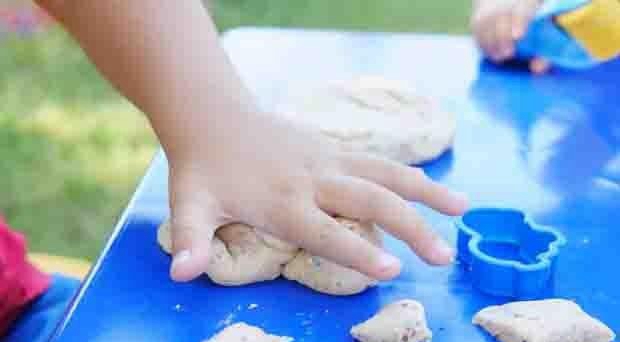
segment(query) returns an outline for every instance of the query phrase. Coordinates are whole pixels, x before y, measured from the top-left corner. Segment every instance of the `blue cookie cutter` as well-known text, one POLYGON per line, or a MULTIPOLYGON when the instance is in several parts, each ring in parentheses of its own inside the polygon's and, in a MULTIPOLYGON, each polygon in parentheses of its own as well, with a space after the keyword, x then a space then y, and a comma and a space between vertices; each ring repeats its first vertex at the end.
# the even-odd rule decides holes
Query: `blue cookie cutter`
POLYGON ((457 257, 470 273, 474 288, 489 295, 522 299, 538 299, 545 296, 552 284, 560 247, 566 243, 564 236, 555 229, 537 224, 525 214, 518 210, 503 208, 477 208, 470 210, 455 221, 458 229, 457 257))

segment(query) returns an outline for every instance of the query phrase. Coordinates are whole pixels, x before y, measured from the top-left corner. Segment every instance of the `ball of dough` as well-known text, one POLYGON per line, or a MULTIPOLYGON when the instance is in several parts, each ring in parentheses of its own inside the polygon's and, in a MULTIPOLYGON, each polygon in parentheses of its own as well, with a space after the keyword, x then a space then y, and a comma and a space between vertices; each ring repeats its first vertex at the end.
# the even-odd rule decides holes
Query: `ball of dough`
MULTIPOLYGON (((210 265, 205 272, 213 282, 226 286, 235 286, 276 279, 280 276, 283 268, 286 263, 294 258, 297 248, 265 233, 259 233, 253 228, 243 224, 236 223, 222 226, 217 230, 211 244, 211 254, 210 265)), ((158 241, 164 251, 171 253, 170 228, 169 224, 166 220, 160 227, 158 233, 158 241)))
POLYGON ((412 300, 406 299, 391 303, 383 308, 376 314, 368 320, 353 327, 350 332, 355 339, 362 342, 414 342, 430 340, 433 336, 427 325, 424 308, 419 302, 412 300))
POLYGON ((293 338, 284 336, 277 336, 268 334, 260 328, 246 324, 247 323, 242 323, 237 323, 227 327, 205 342, 289 342, 293 341, 293 338))
POLYGON ((310 90, 300 96, 293 96, 276 111, 295 121, 311 126, 334 140, 346 150, 370 152, 407 164, 419 164, 436 158, 449 149, 453 142, 456 130, 456 117, 454 113, 443 110, 439 104, 430 97, 420 94, 402 83, 377 77, 360 77, 352 80, 332 83, 315 90, 310 90))
MULTIPOLYGON (((306 251, 302 250, 295 258, 286 265, 283 272, 283 276, 290 280, 296 281, 319 292, 335 295, 350 295, 359 293, 371 286, 375 285, 376 281, 359 272, 349 268, 344 267, 320 257, 312 255, 306 251)), ((339 223, 357 233, 364 238, 378 246, 382 245, 381 233, 375 225, 370 223, 361 223, 343 218, 335 218, 339 223)))
POLYGON ((547 299, 541 300, 513 302, 504 305, 487 307, 478 312, 473 318, 473 324, 479 325, 498 340, 504 342, 608 342, 615 339, 615 334, 606 325, 585 313, 576 303, 562 299, 547 299))

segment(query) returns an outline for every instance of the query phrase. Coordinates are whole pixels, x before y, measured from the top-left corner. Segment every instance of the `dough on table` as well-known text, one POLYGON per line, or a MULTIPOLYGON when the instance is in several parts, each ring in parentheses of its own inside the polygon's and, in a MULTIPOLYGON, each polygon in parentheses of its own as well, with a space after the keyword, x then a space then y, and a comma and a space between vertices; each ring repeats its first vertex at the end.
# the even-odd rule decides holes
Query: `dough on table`
MULTIPOLYGON (((350 295, 359 293, 371 286, 375 285, 376 281, 357 271, 337 264, 320 257, 312 255, 305 250, 301 250, 294 259, 287 264, 284 268, 283 275, 287 279, 296 281, 319 292, 335 295, 350 295)), ((336 218, 340 224, 356 233, 377 246, 382 246, 382 241, 381 234, 377 227, 371 223, 363 223, 343 218, 336 218)))
POLYGON ((449 149, 453 142, 456 130, 456 117, 454 113, 445 110, 432 98, 415 91, 403 83, 378 77, 367 76, 340 82, 334 82, 313 90, 307 90, 299 96, 293 95, 275 111, 295 121, 312 127, 338 142, 346 150, 371 152, 407 164, 417 164, 434 159, 449 149))
POLYGON ((293 338, 284 336, 271 335, 257 327, 251 326, 245 323, 236 323, 224 329, 214 336, 204 342, 289 342, 293 341, 293 338))
POLYGON ((170 229, 170 224, 169 220, 164 220, 166 221, 162 222, 157 231, 157 240, 160 247, 168 254, 172 254, 172 241, 170 229))
MULTIPOLYGON (((290 280, 296 281, 319 292, 335 295, 350 295, 360 293, 378 282, 355 270, 336 264, 321 257, 315 256, 293 245, 246 225, 236 223, 223 226, 217 230, 211 245, 212 253, 209 267, 205 272, 213 282, 226 286, 237 286, 276 279, 281 275, 290 280)), ((382 237, 379 228, 371 223, 363 223, 345 218, 335 217, 337 221, 342 224, 343 229, 350 229, 377 246, 382 247, 382 237)), ((158 243, 166 253, 171 254, 171 246, 170 225, 168 219, 160 225, 157 234, 158 243)))
POLYGON ((506 342, 608 342, 615 339, 615 334, 604 324, 586 313, 574 302, 562 299, 548 299, 542 300, 512 302, 504 305, 492 306, 483 309, 476 314, 473 319, 473 324, 480 326, 499 341, 506 342))
POLYGON ((368 320, 352 327, 350 331, 351 335, 357 340, 361 342, 413 342, 426 341, 432 339, 432 333, 427 325, 424 308, 419 302, 408 299, 404 299, 389 304, 368 320))
MULTIPOLYGON (((212 254, 209 267, 205 272, 213 282, 226 286, 237 286, 275 279, 279 277, 285 264, 295 257, 297 248, 265 233, 259 233, 253 228, 244 224, 234 223, 223 226, 217 230, 211 244, 212 254)), ((164 251, 171 254, 170 226, 168 220, 160 226, 158 233, 158 242, 164 251)))

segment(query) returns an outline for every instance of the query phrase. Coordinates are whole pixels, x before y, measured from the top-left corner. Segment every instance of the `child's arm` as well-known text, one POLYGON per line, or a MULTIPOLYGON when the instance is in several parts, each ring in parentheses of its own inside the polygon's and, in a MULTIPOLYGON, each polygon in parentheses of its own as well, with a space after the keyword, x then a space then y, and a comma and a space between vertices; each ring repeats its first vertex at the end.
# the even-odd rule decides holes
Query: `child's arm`
MULTIPOLYGON (((526 32, 530 22, 541 5, 544 0, 473 0, 473 12, 471 18, 471 27, 475 38, 478 44, 485 54, 493 61, 497 63, 503 62, 514 57, 516 42, 523 37, 526 32)), ((530 63, 530 69, 535 73, 544 73, 549 67, 549 63, 543 59, 539 58, 535 58, 530 63)))
POLYGON ((399 273, 399 261, 336 223, 326 212, 378 222, 388 231, 407 242, 422 258, 433 264, 450 263, 452 251, 430 231, 417 213, 400 196, 419 201, 447 214, 456 215, 465 211, 466 201, 425 177, 421 171, 366 155, 343 153, 317 135, 281 119, 263 113, 239 78, 218 42, 216 28, 199 0, 38 0, 40 4, 56 16, 75 37, 105 77, 148 115, 170 162, 170 190, 174 259, 171 273, 176 280, 190 280, 202 273, 208 265, 210 243, 215 228, 226 222, 241 221, 264 229, 281 238, 295 242, 316 254, 355 268, 377 279, 388 279, 399 273))

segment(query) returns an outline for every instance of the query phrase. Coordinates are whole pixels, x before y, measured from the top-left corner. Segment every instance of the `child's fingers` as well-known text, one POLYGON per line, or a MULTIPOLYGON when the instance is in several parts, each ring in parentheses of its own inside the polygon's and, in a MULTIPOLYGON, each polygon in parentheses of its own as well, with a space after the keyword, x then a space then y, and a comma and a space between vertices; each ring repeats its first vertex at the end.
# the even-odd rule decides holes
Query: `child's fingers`
POLYGON ((171 218, 171 232, 173 251, 173 259, 171 269, 171 277, 176 281, 190 281, 206 271, 209 263, 210 253, 210 245, 217 226, 212 218, 204 217, 198 217, 193 210, 198 208, 190 208, 176 207, 176 212, 171 218))
POLYGON ((522 16, 518 15, 514 15, 512 21, 512 28, 511 32, 512 38, 513 40, 517 41, 523 38, 526 32, 529 21, 525 18, 522 16))
POLYGON ((321 180, 317 197, 319 206, 330 212, 334 212, 366 221, 376 222, 386 230, 405 242, 426 262, 433 265, 442 265, 450 263, 453 258, 453 252, 451 248, 434 234, 414 208, 396 194, 374 183, 359 178, 344 176, 328 177, 321 180))
POLYGON ((187 178, 177 177, 170 177, 171 231, 173 259, 170 272, 173 279, 177 281, 190 281, 206 271, 209 263, 210 251, 210 246, 215 230, 225 222, 218 220, 219 215, 213 204, 214 202, 208 194, 196 192, 191 182, 187 178))
POLYGON ((477 18, 473 20, 472 28, 477 43, 484 53, 488 56, 493 59, 494 51, 494 34, 493 30, 489 29, 488 23, 492 22, 491 18, 482 18, 478 16, 477 18))
POLYGON ((537 10, 540 5, 540 0, 523 0, 517 2, 513 10, 512 21, 512 39, 517 40, 522 39, 527 30, 528 25, 535 15, 537 10))
POLYGON ((533 59, 530 62, 530 71, 535 74, 540 75, 545 73, 551 68, 551 64, 547 60, 543 58, 538 57, 533 59))
POLYGON ((512 35, 512 17, 508 14, 501 14, 496 17, 495 26, 495 34, 496 56, 499 61, 503 61, 508 59, 512 57, 514 53, 514 43, 512 35))
POLYGON ((464 213, 468 206, 468 200, 464 194, 452 192, 446 187, 432 180, 426 176, 423 170, 411 167, 383 158, 367 155, 348 155, 344 156, 344 164, 345 170, 349 175, 366 179, 382 186, 398 194, 408 200, 420 202, 444 214, 456 216, 464 213))
POLYGON ((498 31, 498 25, 500 25, 499 14, 494 12, 494 9, 485 9, 487 10, 480 9, 480 13, 477 13, 474 20, 474 32, 478 42, 484 53, 493 61, 497 63, 501 61, 501 36, 498 31))
POLYGON ((338 264, 355 269, 374 279, 381 280, 388 280, 396 276, 400 271, 400 261, 347 228, 342 226, 334 219, 313 205, 307 205, 299 208, 286 210, 287 215, 280 216, 278 222, 273 223, 284 229, 276 229, 280 234, 280 238, 298 244, 312 254, 326 258, 338 264))

